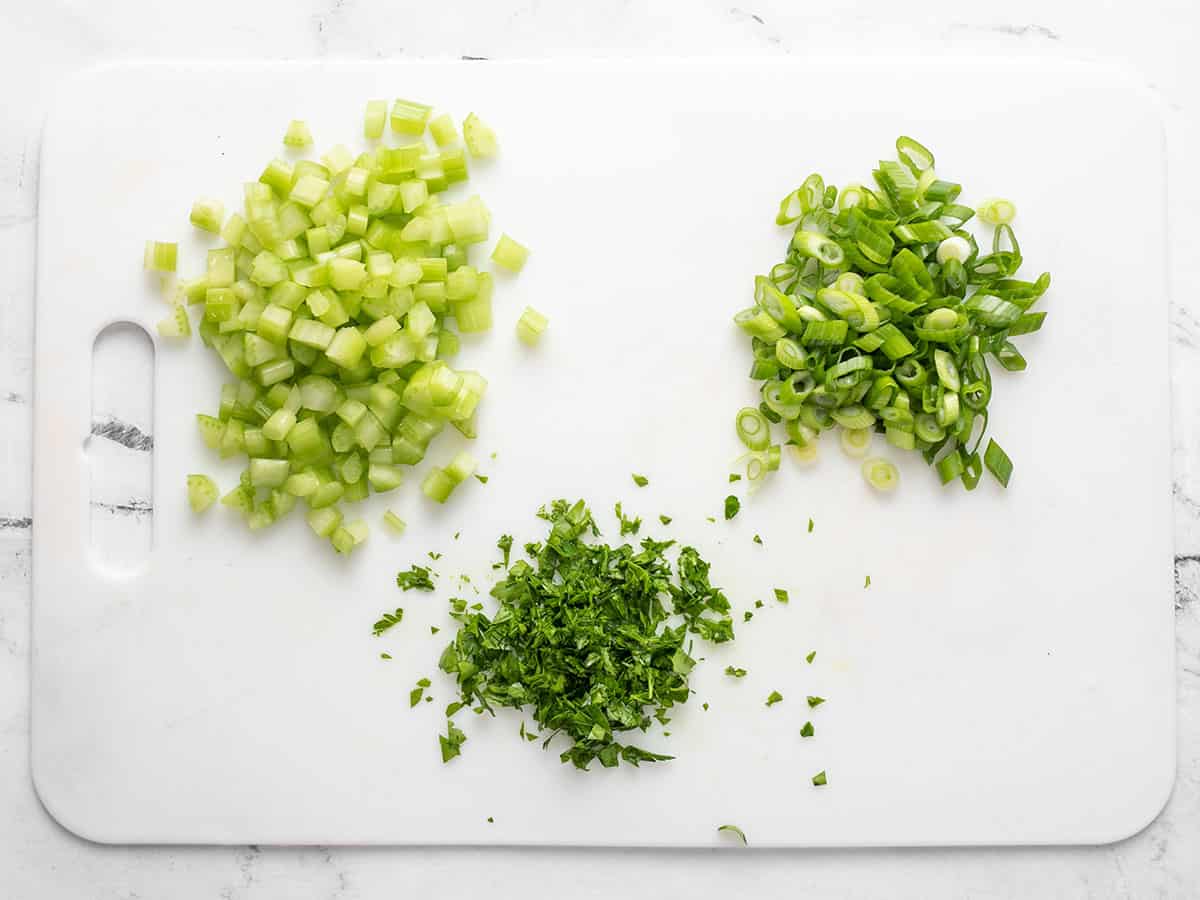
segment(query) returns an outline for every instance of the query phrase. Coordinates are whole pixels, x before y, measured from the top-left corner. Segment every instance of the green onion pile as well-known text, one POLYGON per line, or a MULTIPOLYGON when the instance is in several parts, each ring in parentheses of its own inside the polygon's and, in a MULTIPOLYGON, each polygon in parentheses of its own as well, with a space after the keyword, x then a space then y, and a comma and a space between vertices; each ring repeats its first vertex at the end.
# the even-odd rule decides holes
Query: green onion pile
MULTIPOLYGON (((986 467, 1004 487, 1009 483, 1013 465, 1002 448, 991 438, 981 457, 992 387, 988 356, 1008 371, 1023 371, 1027 363, 1011 339, 1040 329, 1046 314, 1030 310, 1051 284, 1048 272, 1031 282, 1016 278, 1023 259, 1011 225, 1016 209, 1006 200, 985 201, 978 211, 956 202, 962 186, 936 177, 933 154, 909 137, 897 139, 898 161, 886 160, 873 172, 876 190, 852 183, 839 191, 815 173, 781 201, 776 223, 795 226, 785 260, 755 282, 755 306, 738 312, 733 321, 751 337, 754 361, 749 375, 761 383, 761 405, 739 411, 735 429, 747 448, 747 475, 753 484, 778 465, 779 446, 772 442, 771 425, 781 423, 798 459, 812 459, 820 433, 837 425, 844 429, 842 445, 853 456, 866 456, 872 433, 882 433, 895 448, 920 451, 945 484, 957 479, 972 491, 986 467), (991 247, 982 251, 965 224, 974 217, 992 227, 991 247)), ((880 490, 892 490, 899 477, 894 465, 884 460, 869 459, 862 465, 865 479, 880 490)))
MULTIPOLYGON (((493 276, 471 265, 470 248, 489 239, 490 214, 478 196, 447 203, 438 195, 468 178, 467 158, 495 155, 495 134, 473 114, 464 122, 464 148, 449 115, 430 119, 430 106, 398 99, 389 114, 384 100, 368 103, 363 131, 373 147, 357 156, 340 144, 317 160, 271 160, 257 180, 244 186, 244 210, 226 217, 220 200, 198 200, 190 216, 195 227, 221 236, 225 245, 208 252, 206 274, 173 284, 171 313, 158 327, 163 337, 183 339, 191 334, 188 305, 202 308, 199 334, 237 380, 223 386, 218 414, 197 416, 204 442, 223 457, 245 455, 250 459, 239 484, 221 502, 242 512, 251 529, 267 528, 304 500, 312 530, 347 554, 368 536, 363 521, 346 522, 339 506, 399 487, 403 467, 416 465, 448 422, 469 439, 476 436, 475 412, 488 384, 479 373, 450 367, 462 334, 491 329, 493 276), (388 118, 400 145, 379 144, 388 118), (436 146, 425 143, 427 126, 436 146)), ((421 486, 428 497, 441 503, 476 470, 472 456, 462 452, 445 466, 432 469, 421 486)), ((491 259, 514 273, 526 263, 527 248, 502 235, 491 259)), ((174 273, 176 244, 147 242, 145 268, 174 273)), ((210 505, 217 491, 210 478, 189 476, 189 500, 198 512, 210 505)), ((517 326, 520 339, 532 344, 546 326, 545 318, 527 311, 517 326)), ((283 139, 290 148, 304 148, 313 142, 306 124, 293 120, 283 139)), ((385 520, 398 533, 405 523, 389 511, 385 520)))
MULTIPOLYGON (((584 539, 585 533, 600 534, 585 503, 559 500, 538 513, 551 524, 546 541, 524 547, 533 564, 516 560, 492 592, 500 607, 491 617, 477 603, 468 608, 465 600, 450 601, 459 630, 440 658, 441 669, 455 676, 461 698, 447 708, 447 734, 440 738, 444 762, 458 755, 466 737, 451 719, 463 707, 494 714, 495 707, 530 708, 543 736, 519 728, 528 741, 544 737, 544 747, 559 733, 572 742, 559 758, 585 770, 594 759, 606 767, 671 759, 619 740, 623 732, 648 729, 654 719, 665 725, 671 708, 689 699, 688 675, 696 663, 690 651, 689 634, 716 643, 734 639, 729 600, 709 582, 709 566, 693 547, 680 548, 674 571, 665 554, 675 542, 642 538, 639 550, 625 543, 615 547, 584 539)), ((511 537, 499 542, 507 565, 511 537)))

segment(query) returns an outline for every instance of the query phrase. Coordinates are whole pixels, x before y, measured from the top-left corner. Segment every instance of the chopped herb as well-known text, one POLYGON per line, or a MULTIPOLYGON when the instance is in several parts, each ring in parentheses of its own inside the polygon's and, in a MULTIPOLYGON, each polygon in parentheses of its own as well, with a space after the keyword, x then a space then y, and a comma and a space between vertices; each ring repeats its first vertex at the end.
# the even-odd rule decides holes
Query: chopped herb
POLYGON ((639 531, 641 523, 641 518, 626 518, 623 513, 621 503, 618 502, 615 506, 615 512, 620 524, 620 535, 623 536, 630 534, 636 535, 639 531))
POLYGON ((378 621, 373 626, 373 635, 378 636, 389 629, 401 622, 405 611, 401 608, 396 608, 394 613, 384 613, 378 621))
POLYGON ((755 608, 758 609, 763 607, 765 603, 761 600, 756 600, 755 603, 755 608))
POLYGON ((453 702, 449 703, 445 709, 445 715, 448 719, 452 717, 466 705, 458 700, 453 702))
POLYGON ((648 483, 648 479, 641 475, 637 474, 633 474, 632 478, 635 484, 640 487, 645 487, 648 483))
POLYGON ((508 534, 504 534, 497 540, 497 547, 503 552, 503 567, 507 568, 509 565, 511 551, 513 544, 513 540, 512 536, 508 534))
POLYGON ((716 521, 715 517, 709 516, 705 519, 710 523, 715 523, 716 521))
POLYGON ((742 480, 742 475, 734 473, 728 475, 728 483, 734 483, 742 480))
POLYGON ((747 673, 747 669, 731 666, 727 666, 724 674, 737 678, 745 677, 747 673))
POLYGON ((865 575, 864 589, 871 587, 871 575, 865 575))
POLYGON ((752 539, 754 543, 760 545, 764 544, 759 534, 755 534, 752 539))
POLYGON ((808 521, 807 529, 808 533, 812 533, 814 529, 814 523, 811 517, 808 521))
POLYGON ((491 824, 494 823, 494 817, 490 816, 488 816, 486 821, 491 824))
POLYGON ((434 585, 430 577, 430 568, 413 565, 410 571, 398 573, 396 579, 398 587, 403 591, 414 590, 434 591, 434 585))
POLYGON ((814 727, 811 721, 807 721, 799 732, 802 737, 811 737, 814 735, 815 731, 814 727))
POLYGON ((811 664, 814 660, 816 655, 816 651, 812 651, 806 655, 806 659, 807 663, 811 664))
POLYGON ((452 540, 458 540, 461 534, 461 531, 456 531, 453 536, 452 540))
POLYGON ((705 703, 702 703, 702 709, 707 712, 709 709, 709 705, 707 702, 703 702, 705 703))
POLYGON ((740 502, 738 498, 732 494, 726 497, 724 505, 724 517, 727 521, 733 519, 738 513, 740 509, 740 502))
POLYGON ((490 459, 494 461, 497 457, 497 453, 493 451, 490 455, 490 459))
POLYGON ((766 706, 769 707, 783 700, 783 695, 777 691, 772 691, 766 701, 766 706))
POLYGON ((392 656, 386 652, 380 653, 380 658, 384 660, 391 660, 392 656))
POLYGON ((735 825, 727 824, 726 825, 722 825, 717 828, 718 833, 723 832, 727 832, 736 836, 744 846, 748 844, 746 837, 742 829, 735 825))
POLYGON ((538 740, 540 735, 532 732, 528 732, 525 727, 523 720, 521 723, 519 732, 521 737, 530 742, 538 740))
POLYGON ((807 696, 807 702, 809 707, 814 708, 826 702, 824 698, 817 696, 807 696))
POLYGON ((489 476, 477 473, 473 476, 482 484, 487 484, 489 480, 489 476))
POLYGON ((659 515, 659 519, 661 523, 665 526, 669 525, 672 521, 672 517, 665 515, 659 515))
POLYGON ((461 746, 467 739, 464 733, 460 730, 448 718, 447 723, 447 734, 439 737, 442 759, 443 763, 447 763, 453 758, 461 755, 461 746))
POLYGON ((427 688, 431 686, 431 681, 428 677, 420 679, 415 683, 420 687, 427 688))
POLYGON ((424 691, 424 687, 416 687, 410 691, 410 708, 417 706, 423 697, 424 691))
POLYGON ((434 698, 431 696, 427 696, 423 699, 428 703, 433 702, 434 698))
POLYGON ((431 635, 436 635, 440 630, 441 629, 437 626, 431 626, 430 629, 431 635))
POLYGON ((748 610, 743 613, 743 621, 748 622, 754 617, 754 613, 748 610))
POLYGON ((586 531, 596 535, 595 521, 584 503, 554 502, 539 513, 551 526, 546 542, 527 545, 530 561, 514 561, 505 578, 491 590, 500 608, 490 616, 481 611, 455 615, 460 624, 454 640, 443 651, 438 667, 455 677, 461 701, 482 712, 508 707, 530 712, 547 745, 558 734, 570 740, 559 759, 584 770, 596 759, 605 767, 667 760, 671 758, 622 741, 624 731, 645 730, 655 720, 666 726, 671 708, 689 698, 688 676, 696 662, 688 642, 689 634, 716 643, 734 638, 728 598, 709 581, 709 566, 693 547, 682 547, 673 568, 665 553, 675 542, 641 538, 640 549, 626 544, 615 547, 586 539, 586 531))
POLYGON ((436 561, 443 557, 440 552, 436 552, 430 551, 427 555, 432 561, 436 561))
POLYGON ((827 779, 826 772, 823 770, 812 777, 812 784, 815 786, 822 786, 827 784, 827 779))
POLYGON ((775 598, 780 603, 785 604, 789 603, 789 595, 787 590, 775 588, 774 591, 775 598))

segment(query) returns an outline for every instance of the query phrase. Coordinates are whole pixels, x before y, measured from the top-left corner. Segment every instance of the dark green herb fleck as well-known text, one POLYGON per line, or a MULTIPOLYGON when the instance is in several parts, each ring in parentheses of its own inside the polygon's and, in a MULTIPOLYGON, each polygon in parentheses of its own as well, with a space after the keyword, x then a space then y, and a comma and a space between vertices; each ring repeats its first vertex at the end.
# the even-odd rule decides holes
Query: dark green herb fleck
POLYGON ((769 707, 783 700, 783 695, 777 691, 772 691, 766 701, 766 706, 769 707))
POLYGON ((410 691, 410 708, 417 706, 423 697, 424 691, 424 687, 416 687, 410 691))
POLYGON ((775 588, 774 591, 775 598, 779 603, 786 604, 789 602, 789 595, 787 590, 775 588))
POLYGON ((635 535, 639 532, 641 524, 641 517, 628 518, 623 514, 621 502, 615 505, 615 514, 619 521, 620 525, 620 535, 625 536, 631 534, 635 535))
POLYGON ((817 696, 807 696, 807 702, 809 707, 814 708, 826 702, 824 698, 817 696))
POLYGON ((724 517, 727 521, 733 519, 738 513, 740 509, 740 502, 738 498, 732 494, 726 497, 724 505, 724 517))
POLYGON ((401 608, 396 608, 394 613, 384 613, 378 621, 373 626, 373 635, 378 636, 401 622, 405 611, 401 608))
POLYGON ((759 534, 755 534, 752 539, 754 543, 760 545, 764 544, 759 534))
POLYGON ((742 475, 734 473, 730 473, 728 477, 728 483, 734 483, 742 480, 742 475))
POLYGON ((447 724, 447 734, 439 737, 442 759, 443 763, 447 763, 453 758, 461 755, 461 747, 467 740, 465 734, 448 719, 447 724))
POLYGON ((672 517, 665 515, 659 515, 659 519, 661 523, 665 526, 669 525, 672 521, 672 517))
POLYGON ((811 664, 814 660, 816 655, 816 651, 812 651, 806 655, 806 659, 807 663, 811 664))
POLYGON ((632 478, 635 484, 640 487, 645 487, 648 483, 648 479, 641 475, 637 474, 633 474, 632 478))
POLYGON ((812 784, 815 786, 822 786, 827 784, 827 779, 826 772, 823 770, 812 777, 812 784))
POLYGON ((812 533, 814 529, 814 523, 811 517, 808 521, 807 529, 808 533, 812 533))
POLYGON ((743 678, 747 673, 747 669, 731 666, 727 666, 724 673, 735 678, 743 678))
POLYGON ((487 484, 489 480, 489 476, 481 474, 475 474, 474 477, 482 484, 487 484))
POLYGON ((802 737, 811 737, 814 735, 815 731, 814 727, 811 721, 807 721, 799 732, 802 737))
POLYGON ((497 540, 497 546, 503 554, 503 567, 508 568, 510 561, 510 556, 513 544, 513 540, 512 536, 508 534, 504 534, 497 540))
POLYGON ((396 579, 398 587, 405 591, 414 590, 434 591, 434 585, 430 576, 431 572, 429 568, 413 565, 410 571, 398 573, 396 579))
POLYGON ((748 610, 743 613, 743 622, 749 622, 754 617, 754 613, 748 610))
POLYGON ((744 846, 748 844, 746 837, 742 829, 735 825, 727 824, 726 825, 722 825, 717 828, 718 833, 723 832, 727 832, 736 836, 744 846))

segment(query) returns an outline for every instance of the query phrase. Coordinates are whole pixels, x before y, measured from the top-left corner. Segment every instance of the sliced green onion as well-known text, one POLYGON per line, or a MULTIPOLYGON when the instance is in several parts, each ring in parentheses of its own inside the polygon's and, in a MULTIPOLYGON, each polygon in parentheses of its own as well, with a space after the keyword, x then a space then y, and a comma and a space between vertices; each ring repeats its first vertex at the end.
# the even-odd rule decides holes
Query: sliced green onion
POLYGON ((990 225, 1009 225, 1015 219, 1016 207, 1012 202, 1001 198, 991 198, 982 202, 977 209, 976 213, 980 220, 990 225))
POLYGON ((752 451, 761 451, 766 449, 770 443, 770 425, 766 418, 757 408, 747 407, 739 411, 735 420, 735 426, 738 437, 746 447, 752 451))
POLYGON ((1013 466, 1011 461, 1006 453, 994 439, 990 439, 983 457, 984 464, 1002 486, 1007 487, 1011 477, 1013 466))
POLYGON ((839 266, 843 263, 845 256, 843 249, 826 235, 816 232, 798 230, 793 236, 791 243, 792 250, 800 256, 814 259, 827 266, 839 266))
POLYGON ((842 448, 846 454, 854 458, 863 458, 869 450, 873 434, 869 427, 856 429, 852 428, 843 428, 840 435, 840 441, 842 448))
POLYGON ((882 492, 891 492, 899 485, 899 472, 895 464, 881 458, 869 458, 862 464, 862 473, 865 480, 875 489, 882 492))

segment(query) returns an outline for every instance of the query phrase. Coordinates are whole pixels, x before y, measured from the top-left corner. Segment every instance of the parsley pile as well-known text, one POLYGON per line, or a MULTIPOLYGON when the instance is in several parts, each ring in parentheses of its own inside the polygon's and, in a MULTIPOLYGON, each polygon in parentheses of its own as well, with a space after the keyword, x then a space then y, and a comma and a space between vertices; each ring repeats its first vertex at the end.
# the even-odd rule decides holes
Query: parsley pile
MULTIPOLYGON (((531 562, 514 561, 504 579, 491 590, 500 607, 494 615, 459 607, 452 615, 460 624, 454 640, 443 652, 439 666, 456 678, 462 704, 451 704, 450 716, 464 706, 494 714, 496 707, 528 708, 545 737, 543 747, 560 734, 571 742, 559 758, 585 770, 594 759, 606 767, 672 759, 621 740, 623 732, 648 729, 654 720, 666 725, 670 708, 689 699, 688 675, 696 663, 690 652, 690 635, 719 644, 734 637, 729 601, 709 580, 709 566, 692 547, 681 547, 674 569, 665 553, 675 542, 642 538, 639 549, 627 544, 613 547, 592 539, 601 535, 585 503, 559 500, 537 514, 551 524, 546 541, 524 546, 531 562)), ((451 721, 442 740, 444 759, 457 755, 466 736, 451 721)))

